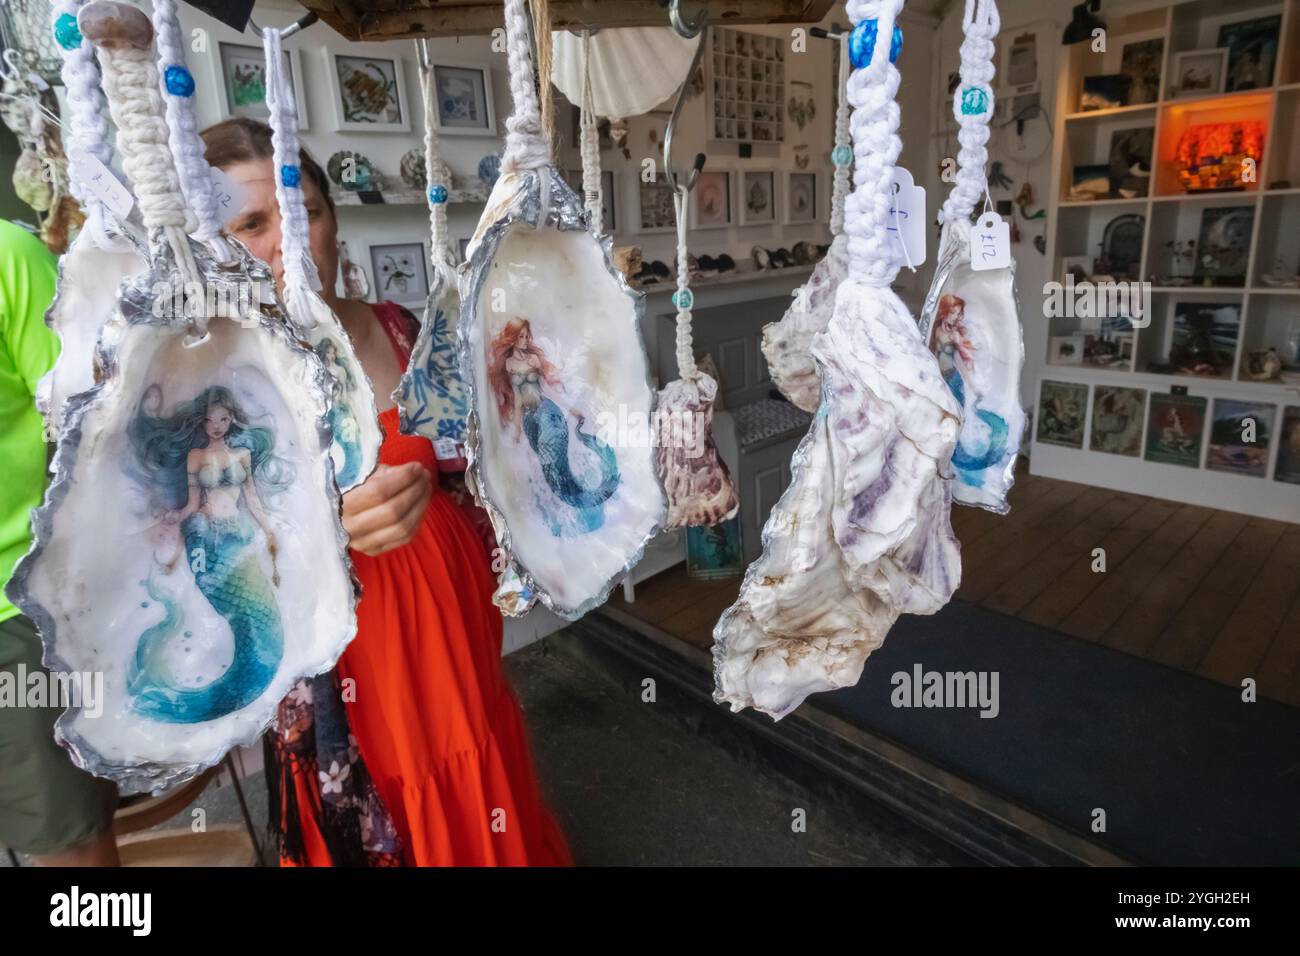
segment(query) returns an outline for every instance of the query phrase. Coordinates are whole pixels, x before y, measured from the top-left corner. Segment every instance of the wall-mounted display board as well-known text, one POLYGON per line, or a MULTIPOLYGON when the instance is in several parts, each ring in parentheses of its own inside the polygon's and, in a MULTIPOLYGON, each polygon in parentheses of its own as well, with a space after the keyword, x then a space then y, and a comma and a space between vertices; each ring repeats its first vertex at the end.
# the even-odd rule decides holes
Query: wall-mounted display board
POLYGON ((782 38, 717 27, 709 32, 710 48, 707 52, 709 101, 707 120, 710 140, 778 143, 784 140, 785 87, 785 47, 782 38))

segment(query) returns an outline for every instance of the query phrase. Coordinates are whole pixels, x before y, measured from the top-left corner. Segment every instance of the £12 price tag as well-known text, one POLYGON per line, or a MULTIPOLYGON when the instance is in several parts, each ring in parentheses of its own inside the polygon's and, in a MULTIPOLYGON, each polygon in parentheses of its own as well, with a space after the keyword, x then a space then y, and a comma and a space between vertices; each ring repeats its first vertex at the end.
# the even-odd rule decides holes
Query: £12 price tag
POLYGON ((120 220, 125 221, 129 216, 134 204, 134 197, 111 170, 93 155, 82 150, 73 149, 69 157, 78 180, 89 192, 106 205, 120 220))
POLYGON ((970 234, 971 270, 976 271, 986 271, 1006 268, 1011 265, 1009 227, 1007 222, 993 212, 984 212, 971 228, 970 234))
POLYGON ((926 220, 925 189, 921 186, 915 186, 911 172, 901 167, 896 167, 893 178, 893 202, 889 211, 887 226, 890 235, 894 240, 894 250, 897 258, 914 269, 924 263, 926 258, 926 220))
POLYGON ((245 199, 245 193, 242 187, 233 180, 222 170, 216 167, 211 167, 211 175, 213 186, 213 196, 222 228, 227 227, 231 221, 242 209, 245 199))

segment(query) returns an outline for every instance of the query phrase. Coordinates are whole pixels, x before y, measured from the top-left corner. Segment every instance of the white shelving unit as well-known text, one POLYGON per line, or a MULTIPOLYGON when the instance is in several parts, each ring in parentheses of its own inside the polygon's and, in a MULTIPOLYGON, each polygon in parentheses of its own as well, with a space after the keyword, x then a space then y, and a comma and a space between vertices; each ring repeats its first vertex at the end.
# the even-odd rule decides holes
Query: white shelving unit
MULTIPOLYGON (((1245 371, 1248 352, 1273 346, 1282 356, 1300 330, 1300 287, 1276 288, 1263 281, 1279 265, 1291 277, 1300 271, 1300 0, 1245 0, 1228 4, 1211 0, 1194 1, 1107 18, 1106 52, 1094 52, 1087 41, 1067 48, 1060 59, 1046 256, 1052 267, 1048 279, 1063 282, 1066 257, 1098 258, 1105 227, 1120 215, 1141 215, 1142 246, 1137 278, 1151 282, 1152 306, 1149 325, 1134 329, 1129 360, 1119 365, 1054 364, 1051 339, 1081 331, 1083 321, 1068 317, 1049 317, 1048 352, 1041 379, 1089 386, 1082 449, 1040 442, 1036 434, 1040 408, 1035 407, 1031 473, 1300 523, 1300 485, 1274 479, 1286 406, 1300 407, 1300 362, 1285 369, 1281 380, 1255 381, 1245 371), (1139 457, 1090 450, 1097 387, 1143 388, 1149 396, 1185 386, 1189 395, 1208 399, 1197 468, 1159 463, 1145 459, 1147 412, 1139 457), (1174 61, 1179 52, 1215 48, 1221 26, 1280 14, 1281 26, 1272 86, 1235 92, 1179 97, 1174 88, 1174 61), (1186 192, 1178 179, 1174 159, 1181 134, 1192 125, 1254 119, 1265 123, 1265 141, 1256 181, 1237 191, 1186 192), (1251 211, 1251 234, 1244 281, 1240 286, 1169 283, 1177 265, 1166 243, 1198 239, 1204 209, 1243 206, 1251 211), (1232 360, 1215 376, 1167 373, 1175 303, 1223 303, 1240 307, 1240 322, 1232 360), (1265 477, 1206 469, 1215 398, 1275 405, 1265 477), (1069 198, 1075 165, 1107 164, 1113 133, 1143 127, 1153 127, 1152 167, 1147 196, 1085 200, 1069 198), (1160 92, 1156 102, 1089 111, 1079 109, 1084 76, 1119 73, 1125 44, 1163 38, 1160 92)), ((1038 302, 1037 290, 1022 290, 1022 303, 1038 302)), ((1191 278, 1192 261, 1181 270, 1191 278)), ((1041 380, 1034 401, 1040 406, 1041 380)))

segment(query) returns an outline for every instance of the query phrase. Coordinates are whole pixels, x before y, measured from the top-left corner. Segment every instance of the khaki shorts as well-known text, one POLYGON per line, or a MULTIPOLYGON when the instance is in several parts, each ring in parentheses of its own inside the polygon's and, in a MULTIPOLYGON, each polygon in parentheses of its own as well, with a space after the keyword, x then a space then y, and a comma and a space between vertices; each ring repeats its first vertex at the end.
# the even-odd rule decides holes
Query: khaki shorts
MULTIPOLYGON (((75 767, 67 753, 53 740, 53 725, 62 708, 52 707, 0 706, 0 846, 35 855, 62 851, 88 840, 111 826, 118 800, 116 786, 75 767)), ((0 670, 16 675, 20 661, 29 675, 41 669, 41 641, 31 621, 20 615, 0 622, 0 670)))

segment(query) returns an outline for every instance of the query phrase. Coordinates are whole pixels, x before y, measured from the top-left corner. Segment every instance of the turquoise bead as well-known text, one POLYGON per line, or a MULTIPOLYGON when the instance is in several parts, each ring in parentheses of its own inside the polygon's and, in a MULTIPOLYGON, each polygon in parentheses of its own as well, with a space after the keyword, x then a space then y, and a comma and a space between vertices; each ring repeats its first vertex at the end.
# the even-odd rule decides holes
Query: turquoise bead
POLYGON ((57 18, 54 25, 54 35, 57 43, 65 50, 74 50, 79 48, 83 42, 83 38, 78 26, 76 17, 69 13, 64 13, 57 18))
POLYGON ((852 149, 846 145, 836 146, 831 155, 833 164, 838 167, 847 167, 851 165, 854 157, 852 149))
POLYGON ((683 310, 689 310, 693 304, 693 295, 689 289, 684 289, 674 293, 672 301, 677 308, 683 310))
MULTIPOLYGON (((877 20, 873 18, 860 21, 855 27, 850 36, 849 43, 850 60, 854 68, 861 69, 869 65, 875 48, 877 36, 877 20)), ((903 35, 900 27, 895 24, 891 38, 889 58, 891 63, 896 62, 903 46, 903 35)))
POLYGON ((190 97, 195 91, 195 82, 191 74, 186 67, 178 65, 166 66, 164 73, 165 88, 172 96, 190 97))
POLYGON ((962 91, 961 106, 962 114, 972 116, 984 114, 988 109, 989 102, 987 93, 983 89, 976 87, 967 87, 962 91))
POLYGON ((293 188, 300 186, 301 176, 300 168, 296 165, 285 164, 281 166, 280 174, 282 184, 286 187, 293 188))
POLYGON ((434 204, 442 204, 447 202, 448 198, 448 192, 445 186, 439 185, 429 187, 428 194, 429 201, 434 204))

